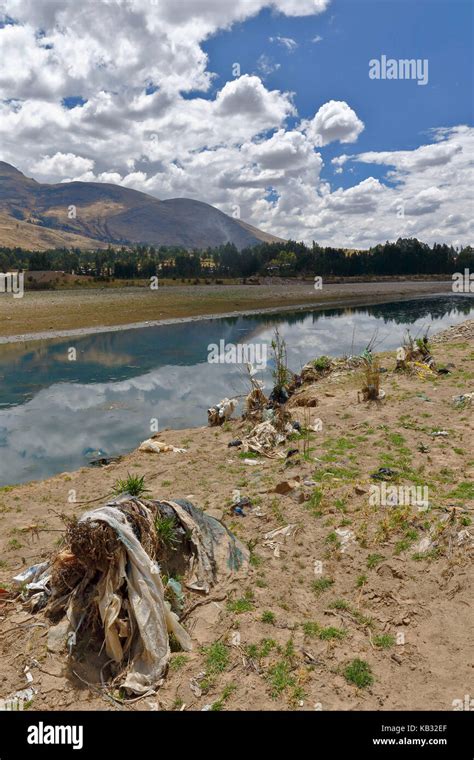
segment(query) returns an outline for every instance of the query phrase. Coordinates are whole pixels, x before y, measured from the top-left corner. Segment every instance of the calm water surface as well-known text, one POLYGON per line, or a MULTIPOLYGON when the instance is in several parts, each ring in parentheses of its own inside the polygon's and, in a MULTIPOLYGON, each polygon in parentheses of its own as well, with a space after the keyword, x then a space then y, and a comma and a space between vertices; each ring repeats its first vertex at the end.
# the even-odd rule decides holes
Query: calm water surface
MULTIPOLYGON (((225 396, 242 394, 245 390, 241 366, 208 363, 208 346, 223 339, 228 343, 270 342, 276 325, 287 342, 290 367, 297 372, 308 360, 323 354, 335 356, 361 352, 376 333, 376 351, 388 350, 399 346, 407 327, 414 336, 428 327, 433 332, 464 320, 474 313, 474 298, 467 296, 427 298, 374 306, 216 319, 98 334, 88 336, 0 346, 0 486, 46 477, 85 465, 96 450, 112 455, 128 452, 150 435, 150 420, 158 417, 160 429, 206 425, 207 408, 225 396), (69 361, 68 350, 76 348, 77 361, 69 361)), ((271 366, 259 376, 270 386, 271 366)))

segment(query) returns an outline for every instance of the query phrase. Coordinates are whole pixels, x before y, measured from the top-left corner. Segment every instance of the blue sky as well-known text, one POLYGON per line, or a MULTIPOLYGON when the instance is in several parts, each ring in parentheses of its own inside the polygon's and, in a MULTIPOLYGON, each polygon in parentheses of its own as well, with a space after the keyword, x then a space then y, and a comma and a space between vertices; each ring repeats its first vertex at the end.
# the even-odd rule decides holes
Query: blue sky
POLYGON ((474 212, 472 158, 474 154, 472 20, 472 0, 140 0, 56 0, 0 0, 0 157, 42 182, 83 181, 113 182, 163 198, 186 197, 199 199, 280 237, 360 248, 402 236, 461 246, 474 243, 474 212), (385 59, 428 61, 428 83, 422 86, 414 79, 376 79, 369 77, 369 61, 385 59))
MULTIPOLYGON (((257 17, 236 25, 229 31, 222 31, 203 45, 210 58, 209 68, 219 74, 211 94, 229 78, 233 62, 239 61, 243 73, 259 73, 258 61, 262 53, 281 67, 264 78, 267 87, 293 92, 299 116, 311 118, 320 105, 331 99, 347 102, 365 123, 365 129, 357 141, 357 150, 411 150, 425 143, 431 128, 473 123, 473 3, 468 0, 334 0, 326 12, 315 17, 289 18, 264 9, 257 17), (429 59, 429 83, 423 86, 413 81, 377 81, 368 78, 369 60, 383 55, 397 59, 429 59), (269 40, 278 37, 293 39, 298 44, 291 53, 283 45, 269 40), (318 42, 311 41, 318 37, 323 38, 318 42)), ((336 177, 328 160, 341 153, 340 145, 332 144, 324 149, 328 176, 337 186, 346 187, 369 176, 384 176, 384 167, 354 166, 350 175, 336 177)))

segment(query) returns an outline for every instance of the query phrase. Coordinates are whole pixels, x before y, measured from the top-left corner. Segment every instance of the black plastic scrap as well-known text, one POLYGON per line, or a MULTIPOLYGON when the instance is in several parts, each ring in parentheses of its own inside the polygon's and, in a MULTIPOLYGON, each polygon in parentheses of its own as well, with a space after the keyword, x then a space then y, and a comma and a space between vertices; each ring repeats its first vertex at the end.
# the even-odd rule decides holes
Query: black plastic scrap
POLYGON ((370 477, 375 480, 390 481, 399 474, 390 468, 380 467, 376 472, 371 474, 370 477))

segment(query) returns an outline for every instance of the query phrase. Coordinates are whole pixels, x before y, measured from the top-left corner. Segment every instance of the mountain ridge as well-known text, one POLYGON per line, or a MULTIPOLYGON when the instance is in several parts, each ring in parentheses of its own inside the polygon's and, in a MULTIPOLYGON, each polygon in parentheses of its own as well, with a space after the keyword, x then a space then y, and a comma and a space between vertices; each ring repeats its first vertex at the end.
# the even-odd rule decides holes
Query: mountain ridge
POLYGON ((59 183, 41 183, 27 176, 11 164, 0 160, 0 245, 42 250, 52 247, 104 248, 110 245, 131 245, 138 244, 178 246, 191 250, 212 247, 231 242, 239 249, 262 242, 282 240, 241 220, 230 217, 206 202, 185 198, 158 199, 142 191, 109 183, 75 181, 59 183))

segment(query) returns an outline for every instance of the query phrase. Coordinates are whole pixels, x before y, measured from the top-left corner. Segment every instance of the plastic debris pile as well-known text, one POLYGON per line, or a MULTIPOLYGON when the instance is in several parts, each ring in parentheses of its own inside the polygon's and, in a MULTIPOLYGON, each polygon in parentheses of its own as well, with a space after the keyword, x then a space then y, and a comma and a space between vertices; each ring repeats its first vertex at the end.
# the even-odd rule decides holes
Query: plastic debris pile
POLYGON ((33 566, 13 579, 33 611, 42 610, 57 623, 48 632, 48 645, 54 651, 68 650, 72 658, 80 639, 89 647, 93 641, 98 652, 105 648, 105 654, 113 683, 138 695, 155 690, 166 671, 170 655, 170 634, 185 652, 192 648, 191 638, 179 621, 184 601, 183 588, 172 576, 182 575, 187 589, 205 594, 215 585, 227 580, 240 571, 245 572, 249 558, 248 550, 224 525, 186 500, 154 501, 131 497, 126 494, 67 523, 64 546, 47 562, 33 566), (163 586, 162 571, 170 578, 163 586))

